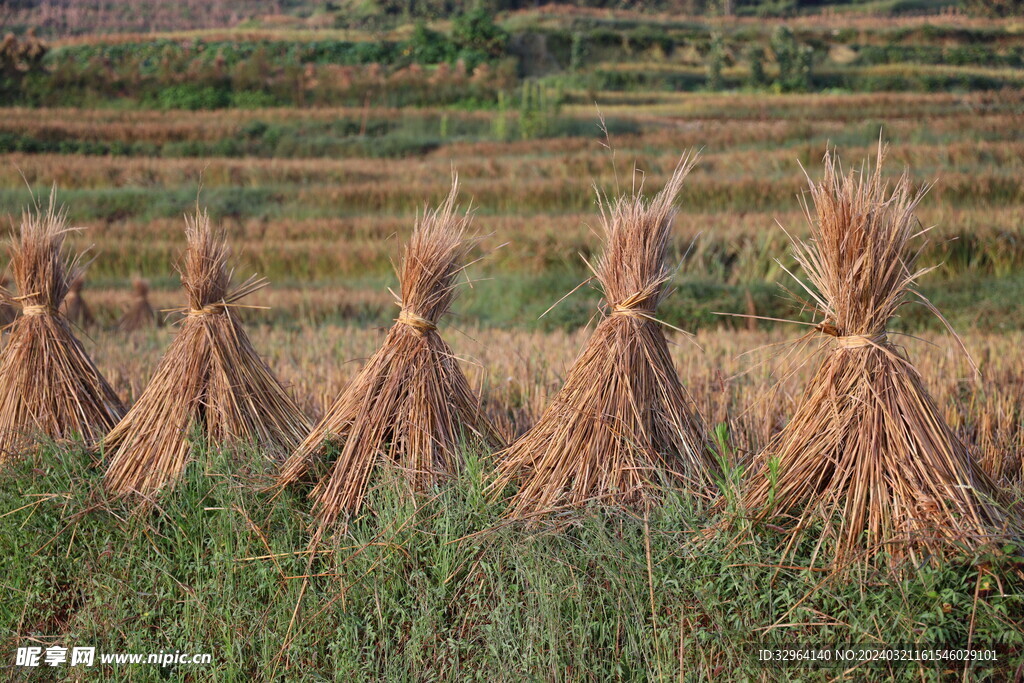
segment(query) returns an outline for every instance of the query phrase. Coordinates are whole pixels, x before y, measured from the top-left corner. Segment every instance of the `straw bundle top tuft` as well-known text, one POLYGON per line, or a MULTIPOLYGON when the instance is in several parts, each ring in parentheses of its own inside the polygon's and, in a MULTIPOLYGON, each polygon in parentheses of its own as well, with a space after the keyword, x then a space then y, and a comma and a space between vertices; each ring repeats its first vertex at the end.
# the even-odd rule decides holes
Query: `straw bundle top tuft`
POLYGON ((918 232, 915 211, 928 188, 913 191, 907 170, 898 178, 891 190, 878 169, 883 161, 884 148, 880 147, 875 172, 844 175, 835 155, 826 156, 823 182, 810 184, 810 193, 813 209, 805 201, 803 207, 813 235, 811 242, 794 244, 795 256, 815 291, 813 301, 824 321, 820 326, 820 331, 835 337, 844 348, 857 348, 870 340, 874 343, 885 339, 886 326, 904 302, 911 288, 922 272, 913 270, 916 254, 909 252, 908 245, 918 232))
POLYGON ((11 271, 16 288, 22 294, 17 299, 23 309, 29 309, 29 315, 57 311, 66 297, 77 274, 78 258, 68 257, 64 251, 64 240, 67 233, 72 230, 67 224, 67 213, 65 208, 56 206, 55 193, 51 193, 49 204, 43 209, 23 211, 20 233, 9 249, 11 271))
MULTIPOLYGON (((195 216, 186 216, 186 225, 185 234, 189 245, 179 270, 182 284, 188 298, 189 312, 200 311, 211 305, 223 302, 228 298, 231 279, 231 274, 227 266, 229 251, 225 235, 222 230, 213 230, 208 214, 205 210, 196 212, 195 216)), ((241 298, 235 294, 234 300, 241 298)))
POLYGON ((437 323, 449 310, 455 297, 457 276, 464 270, 463 262, 473 242, 466 239, 466 231, 470 223, 470 214, 458 214, 455 203, 457 196, 453 191, 435 211, 426 212, 417 225, 405 249, 399 275, 402 297, 396 302, 402 311, 396 321, 422 331, 436 330, 437 323))
POLYGON ((662 190, 651 201, 645 201, 641 195, 619 197, 610 208, 601 203, 602 220, 606 237, 605 249, 595 269, 595 275, 600 282, 613 315, 652 315, 666 294, 665 286, 672 274, 666 263, 665 256, 671 234, 672 220, 675 213, 673 203, 697 157, 689 157, 679 165, 662 190))

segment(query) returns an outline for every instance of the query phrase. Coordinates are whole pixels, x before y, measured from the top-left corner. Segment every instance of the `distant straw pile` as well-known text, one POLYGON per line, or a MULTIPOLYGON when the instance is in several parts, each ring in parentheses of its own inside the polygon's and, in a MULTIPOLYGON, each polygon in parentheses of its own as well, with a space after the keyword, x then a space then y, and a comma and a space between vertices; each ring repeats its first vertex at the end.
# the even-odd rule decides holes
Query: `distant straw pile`
POLYGON ((690 156, 681 162, 663 190, 649 203, 639 193, 619 198, 611 207, 601 206, 606 241, 604 253, 593 272, 603 287, 611 313, 601 320, 586 346, 569 371, 564 385, 534 427, 499 456, 499 475, 494 486, 499 491, 512 482, 521 483, 511 502, 510 517, 529 517, 594 502, 618 505, 647 504, 665 487, 678 487, 700 496, 709 493, 717 466, 707 444, 705 426, 677 376, 661 324, 655 319, 656 307, 666 295, 665 286, 672 274, 664 261, 674 213, 673 203, 696 159, 690 156))
POLYGON ((104 441, 111 460, 105 477, 108 488, 116 493, 137 492, 149 494, 179 478, 195 445, 189 441, 196 429, 205 442, 213 446, 256 446, 270 458, 282 458, 291 451, 308 431, 309 423, 254 349, 233 310, 241 299, 265 285, 264 280, 253 277, 231 290, 227 261, 229 253, 224 234, 213 229, 207 214, 199 212, 186 220, 187 252, 179 272, 190 303, 181 328, 140 399, 104 441))
POLYGON ((85 279, 83 274, 79 273, 72 280, 69 291, 62 306, 62 311, 66 319, 72 323, 84 329, 95 324, 92 313, 82 296, 82 291, 85 279))
POLYGON ((144 279, 135 278, 133 282, 134 299, 129 309, 118 323, 118 329, 125 332, 131 332, 155 326, 162 327, 162 321, 152 307, 148 299, 149 285, 144 279))
POLYGON ((77 260, 64 253, 64 238, 69 229, 65 209, 57 207, 55 194, 51 194, 48 207, 23 213, 19 236, 11 243, 10 266, 19 295, 14 301, 21 306, 21 314, 10 327, 10 335, 0 354, 0 463, 29 448, 35 433, 57 439, 67 439, 77 435, 89 441, 99 438, 113 426, 124 412, 120 401, 73 334, 60 309, 75 273, 77 260))
POLYGON ((1011 523, 1011 516, 998 503, 998 490, 947 425, 904 351, 887 336, 886 326, 911 294, 936 314, 940 315, 913 287, 925 270, 915 270, 916 255, 909 244, 919 235, 914 212, 925 191, 913 191, 906 171, 890 190, 881 173, 884 150, 880 147, 875 170, 844 176, 835 155, 826 155, 823 182, 809 184, 815 212, 805 204, 811 235, 809 242, 794 241, 795 256, 811 283, 802 286, 822 322, 816 328, 824 336, 825 355, 789 425, 769 444, 761 459, 761 472, 753 477, 745 494, 746 507, 758 520, 788 520, 796 531, 819 519, 825 526, 821 541, 834 541, 837 561, 887 552, 891 564, 941 551, 957 541, 975 547, 1011 523), (769 479, 770 467, 777 467, 774 485, 769 479))
POLYGON ((473 394, 454 354, 438 333, 437 322, 451 308, 456 282, 471 242, 464 236, 471 220, 468 214, 458 214, 454 203, 459 189, 456 181, 443 205, 419 219, 404 254, 399 276, 401 284, 400 313, 380 348, 332 406, 324 418, 287 461, 280 475, 281 485, 303 479, 318 459, 324 458, 329 443, 341 448, 336 461, 311 492, 323 529, 358 512, 375 471, 385 465, 399 468, 413 491, 428 491, 443 477, 461 469, 461 445, 476 439, 497 446, 500 439, 483 414, 477 397, 473 394))

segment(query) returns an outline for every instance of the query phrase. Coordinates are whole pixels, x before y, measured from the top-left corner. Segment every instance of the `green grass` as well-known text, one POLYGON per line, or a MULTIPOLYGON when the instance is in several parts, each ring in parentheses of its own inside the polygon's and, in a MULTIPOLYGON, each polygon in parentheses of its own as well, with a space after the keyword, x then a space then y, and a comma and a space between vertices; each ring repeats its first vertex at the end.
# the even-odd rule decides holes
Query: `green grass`
MULTIPOLYGON (((203 186, 201 201, 218 220, 237 219, 297 220, 319 218, 335 218, 371 212, 412 215, 421 208, 422 198, 397 182, 358 195, 317 192, 323 185, 288 183, 244 186, 203 186)), ((60 190, 60 200, 74 210, 74 220, 92 222, 176 218, 195 204, 198 186, 154 188, 138 185, 95 189, 71 188, 60 190)), ((791 210, 794 206, 793 196, 802 189, 798 177, 791 174, 785 177, 760 179, 723 177, 695 180, 681 192, 679 204, 694 212, 791 210)), ((515 195, 492 185, 475 188, 470 184, 465 192, 473 197, 477 215, 583 212, 594 210, 593 196, 580 191, 571 181, 559 179, 544 185, 539 178, 522 178, 523 183, 530 183, 529 194, 515 195)), ((982 208, 1024 203, 1024 189, 1015 175, 999 172, 980 178, 949 178, 929 196, 933 203, 941 202, 960 208, 982 208)), ((0 206, 17 207, 25 205, 28 194, 21 188, 0 188, 0 206)), ((31 187, 35 197, 47 196, 50 187, 31 187)))
MULTIPOLYGON (((0 553, 6 597, 0 604, 0 638, 6 658, 27 638, 127 652, 187 651, 212 653, 213 666, 196 668, 141 665, 90 671, 99 680, 258 680, 276 673, 288 680, 678 680, 681 666, 687 678, 754 679, 783 677, 753 661, 752 648, 785 643, 916 643, 999 648, 1000 662, 971 669, 971 677, 1005 680, 1024 660, 1024 596, 1004 556, 966 557, 896 577, 859 568, 845 577, 807 569, 810 550, 802 547, 782 567, 772 532, 699 534, 719 518, 703 507, 674 496, 645 520, 621 512, 591 511, 570 519, 564 529, 529 529, 499 524, 501 508, 484 497, 487 463, 472 456, 466 473, 431 499, 414 502, 383 481, 371 495, 370 513, 345 534, 321 545, 316 559, 291 554, 308 548, 308 500, 293 491, 272 499, 260 493, 262 462, 203 453, 176 491, 160 496, 157 508, 141 514, 104 497, 95 465, 82 450, 47 448, 33 461, 24 461, 0 473, 0 553), (279 553, 274 559, 245 559, 279 553)), ((942 666, 912 664, 858 671, 857 676, 901 680, 940 680, 942 666)), ((790 672, 807 680, 825 680, 837 670, 794 669, 790 672)), ((35 670, 28 678, 47 681, 52 672, 35 670)))
MULTIPOLYGON (((580 286, 589 275, 580 268, 563 267, 536 274, 495 270, 472 273, 473 285, 461 287, 447 326, 457 329, 477 327, 530 331, 572 330, 592 323, 604 301, 596 282, 580 286)), ((659 305, 658 320, 690 332, 719 328, 746 328, 750 321, 729 314, 748 314, 751 299, 757 316, 811 322, 810 311, 804 310, 781 286, 794 287, 785 275, 774 281, 761 280, 731 285, 710 277, 682 275, 673 282, 671 294, 659 305)), ((946 278, 931 277, 919 288, 958 332, 1000 333, 1024 329, 1024 311, 1019 304, 1024 297, 1024 276, 1019 273, 997 277, 969 274, 946 278)), ((344 286, 348 291, 386 293, 388 288, 397 291, 397 278, 390 276, 361 276, 339 280, 319 281, 313 287, 300 280, 273 282, 271 287, 303 288, 312 295, 311 301, 297 308, 281 306, 249 311, 243 316, 247 323, 292 329, 329 324, 387 328, 392 324, 396 310, 390 302, 360 301, 339 308, 333 299, 317 300, 317 290, 344 286)), ((945 331, 945 325, 925 307, 911 301, 890 326, 896 332, 945 331)), ((100 325, 112 325, 123 313, 121 303, 95 298, 86 289, 86 297, 100 325)), ((154 290, 173 290, 182 301, 181 285, 176 276, 150 280, 154 290)), ((90 288, 127 288, 124 278, 90 280, 90 288)), ((776 324, 761 320, 756 326, 767 330, 776 324)))
MULTIPOLYGON (((477 325, 541 330, 572 329, 585 325, 593 318, 601 301, 600 288, 585 286, 566 297, 587 275, 581 271, 551 270, 541 275, 497 273, 492 278, 476 282, 472 289, 464 288, 456 305, 454 324, 461 325, 471 322, 477 325)), ((758 316, 809 321, 810 317, 779 284, 795 288, 788 276, 784 275, 777 282, 758 281, 747 284, 728 284, 704 277, 679 277, 673 284, 673 293, 659 305, 658 318, 668 324, 691 331, 719 327, 745 327, 748 320, 715 313, 748 313, 748 290, 758 316)), ((921 291, 945 316, 954 328, 962 331, 999 332, 1024 329, 1024 315, 1019 304, 1024 296, 1024 276, 1017 274, 1006 277, 978 277, 970 275, 938 281, 933 279, 921 286, 921 291)), ((923 306, 913 303, 904 306, 891 329, 907 332, 945 329, 942 322, 923 306)), ((377 324, 387 324, 392 311, 379 311, 377 324)))

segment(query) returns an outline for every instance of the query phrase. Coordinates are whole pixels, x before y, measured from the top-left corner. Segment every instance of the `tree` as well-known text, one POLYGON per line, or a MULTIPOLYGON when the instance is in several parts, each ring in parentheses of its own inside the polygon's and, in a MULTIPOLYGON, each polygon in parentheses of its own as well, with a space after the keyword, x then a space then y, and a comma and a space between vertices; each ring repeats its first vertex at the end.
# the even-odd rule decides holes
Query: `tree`
POLYGON ((809 90, 811 85, 811 70, 813 62, 813 50, 809 46, 800 44, 787 26, 778 26, 771 38, 771 47, 779 72, 776 82, 776 87, 783 92, 796 92, 809 90))
POLYGON ((712 38, 706 59, 706 68, 707 72, 706 81, 706 86, 708 90, 715 91, 721 90, 724 85, 722 75, 725 59, 725 50, 723 41, 721 35, 716 33, 712 38))
POLYGON ((452 33, 452 41, 461 49, 481 52, 489 57, 499 57, 503 55, 509 38, 508 33, 502 28, 495 24, 490 13, 482 7, 477 8, 456 17, 453 22, 452 33))
POLYGON ((445 35, 439 32, 432 30, 421 20, 416 23, 413 33, 408 43, 413 61, 422 64, 435 64, 451 60, 454 55, 453 45, 445 35))

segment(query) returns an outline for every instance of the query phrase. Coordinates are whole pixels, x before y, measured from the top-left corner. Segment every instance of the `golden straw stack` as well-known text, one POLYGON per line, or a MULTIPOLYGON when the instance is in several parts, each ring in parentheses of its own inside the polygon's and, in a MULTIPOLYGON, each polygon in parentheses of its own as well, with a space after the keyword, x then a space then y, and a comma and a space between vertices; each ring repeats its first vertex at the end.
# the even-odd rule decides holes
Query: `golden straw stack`
POLYGON ((482 413, 479 399, 475 396, 452 351, 437 331, 438 320, 449 310, 455 293, 456 279, 465 268, 463 262, 472 243, 466 236, 471 216, 458 213, 455 204, 458 191, 457 179, 443 205, 420 218, 406 247, 399 275, 401 284, 400 313, 382 345, 286 463, 279 478, 282 486, 303 479, 317 460, 324 458, 330 444, 340 449, 331 469, 313 488, 314 508, 323 528, 354 515, 360 509, 376 469, 383 466, 399 467, 412 491, 430 491, 441 478, 459 470, 463 461, 461 448, 474 440, 497 446, 501 440, 482 413))
POLYGON ((105 479, 109 489, 118 493, 135 492, 149 494, 179 478, 195 445, 189 438, 197 432, 208 446, 255 446, 270 458, 281 459, 291 451, 308 431, 309 425, 297 406, 253 348, 235 312, 239 301, 265 285, 264 280, 253 277, 232 290, 227 262, 229 251, 223 233, 212 229, 207 213, 198 213, 186 221, 187 250, 181 272, 182 283, 188 295, 189 307, 178 333, 140 399, 104 441, 111 460, 105 479))
POLYGON ((62 312, 68 321, 84 329, 96 324, 91 311, 82 296, 82 291, 85 279, 83 274, 78 273, 71 282, 70 289, 62 305, 62 312))
POLYGON ((656 307, 666 295, 665 286, 672 274, 664 261, 674 214, 673 203, 696 159, 690 155, 682 160, 663 190, 649 202, 639 193, 619 198, 611 207, 601 206, 606 242, 603 255, 593 272, 602 286, 611 313, 603 318, 569 372, 564 385, 534 427, 499 456, 499 475, 493 487, 496 492, 517 481, 521 486, 512 499, 509 516, 523 518, 592 503, 619 505, 648 504, 665 487, 681 488, 702 497, 710 492, 718 465, 707 444, 705 425, 678 378, 661 324, 655 319, 656 307))
POLYGON ((75 276, 77 260, 64 253, 64 239, 69 229, 65 209, 57 207, 55 193, 51 193, 48 206, 23 213, 19 237, 10 246, 10 266, 19 296, 11 302, 21 306, 21 315, 10 325, 10 335, 0 355, 0 463, 31 447, 32 436, 40 435, 63 440, 78 436, 92 442, 105 434, 123 414, 121 402, 73 334, 60 308, 75 276))
POLYGON ((133 280, 134 299, 130 308, 118 322, 118 329, 125 332, 130 332, 154 326, 161 327, 162 321, 152 307, 148 299, 149 286, 145 280, 137 278, 133 280))
POLYGON ((910 245, 919 234, 914 212, 925 191, 913 191, 907 171, 890 187, 880 174, 885 150, 880 146, 875 171, 844 175, 835 156, 826 155, 823 182, 809 181, 814 208, 804 205, 812 237, 806 242, 794 241, 795 254, 810 283, 801 284, 819 318, 825 355, 790 423, 768 446, 744 496, 746 506, 758 520, 787 520, 796 531, 819 519, 824 526, 822 541, 834 541, 836 560, 864 559, 884 551, 893 565, 907 558, 916 561, 958 542, 977 547, 992 535, 1012 530, 1013 518, 998 502, 1000 493, 947 425, 903 349, 888 336, 887 325, 911 295, 942 317, 913 287, 925 270, 915 270, 916 253, 910 245))

